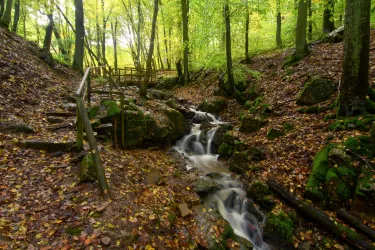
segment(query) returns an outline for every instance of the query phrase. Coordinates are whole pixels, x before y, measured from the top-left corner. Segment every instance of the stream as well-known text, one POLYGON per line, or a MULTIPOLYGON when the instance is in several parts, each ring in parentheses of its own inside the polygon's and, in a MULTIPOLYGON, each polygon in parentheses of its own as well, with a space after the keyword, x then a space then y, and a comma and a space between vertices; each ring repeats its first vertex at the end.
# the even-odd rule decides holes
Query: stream
POLYGON ((254 206, 252 200, 246 198, 246 193, 243 189, 243 184, 237 179, 231 175, 230 171, 221 164, 218 160, 218 155, 212 154, 212 141, 216 131, 220 125, 225 123, 218 120, 211 114, 191 109, 195 114, 192 127, 190 133, 177 142, 174 149, 185 157, 187 163, 186 170, 196 169, 200 175, 200 178, 206 178, 208 176, 220 187, 218 191, 211 191, 208 196, 203 198, 205 203, 213 204, 217 207, 223 218, 229 222, 233 229, 235 234, 248 240, 254 245, 254 249, 263 250, 269 249, 268 245, 262 240, 262 224, 264 224, 266 218, 264 214, 254 206), (201 126, 209 124, 210 129, 201 130, 201 126), (208 131, 205 135, 203 131, 208 131), (205 140, 201 140, 204 136, 205 140))

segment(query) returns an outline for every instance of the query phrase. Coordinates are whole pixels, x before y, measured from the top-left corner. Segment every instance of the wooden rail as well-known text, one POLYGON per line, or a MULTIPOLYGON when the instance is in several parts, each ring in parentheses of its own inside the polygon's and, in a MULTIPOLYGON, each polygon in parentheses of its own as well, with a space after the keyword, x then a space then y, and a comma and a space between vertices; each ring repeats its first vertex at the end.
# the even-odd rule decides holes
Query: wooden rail
POLYGON ((98 178, 99 187, 102 195, 107 200, 111 195, 109 186, 105 174, 104 168, 103 168, 99 150, 96 142, 94 134, 87 111, 85 107, 84 100, 87 92, 88 94, 88 103, 91 104, 91 85, 90 72, 93 68, 87 68, 82 80, 76 92, 77 114, 77 141, 76 148, 81 151, 83 148, 83 140, 84 138, 83 133, 83 129, 85 130, 87 138, 89 143, 91 156, 92 155, 98 178))
MULTIPOLYGON (((117 70, 113 70, 112 74, 113 78, 114 81, 118 84, 123 84, 127 86, 130 85, 136 85, 138 86, 145 80, 146 76, 146 70, 142 69, 138 69, 130 67, 125 67, 123 68, 118 68, 117 70)), ((151 86, 156 84, 156 73, 154 72, 153 71, 149 77, 149 85, 152 85, 151 86)))

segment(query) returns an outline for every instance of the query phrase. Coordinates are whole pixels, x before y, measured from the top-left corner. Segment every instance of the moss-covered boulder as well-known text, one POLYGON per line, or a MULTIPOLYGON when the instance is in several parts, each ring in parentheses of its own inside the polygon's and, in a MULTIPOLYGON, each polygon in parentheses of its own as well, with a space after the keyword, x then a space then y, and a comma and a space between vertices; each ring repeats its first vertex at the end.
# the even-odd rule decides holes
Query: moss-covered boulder
POLYGON ((86 154, 84 158, 82 160, 80 166, 80 180, 81 182, 88 181, 95 181, 97 178, 97 174, 93 159, 92 155, 90 154, 86 154))
POLYGON ((234 146, 226 143, 222 143, 219 148, 218 151, 219 157, 222 159, 228 159, 233 155, 234 151, 234 146))
POLYGON ((374 175, 375 177, 375 171, 363 165, 361 168, 361 172, 359 176, 357 181, 357 185, 355 191, 355 196, 353 204, 352 209, 359 213, 365 214, 374 220, 375 216, 375 180, 374 175))
POLYGON ((205 99, 204 100, 198 107, 198 108, 204 112, 212 113, 213 114, 217 114, 225 108, 227 104, 226 105, 226 100, 224 97, 219 96, 215 96, 205 99))
POLYGON ((293 237, 294 227, 292 219, 286 214, 282 212, 277 213, 279 214, 270 213, 267 219, 266 224, 264 228, 264 239, 266 242, 278 247, 277 249, 294 249, 293 241, 293 237))
POLYGON ((215 132, 211 142, 211 153, 213 154, 217 154, 219 148, 223 142, 225 134, 232 129, 233 129, 233 126, 230 124, 221 124, 216 130, 216 132, 215 132))
POLYGON ((268 131, 267 135, 267 139, 269 140, 273 140, 284 135, 285 134, 283 130, 274 128, 272 128, 268 131))
POLYGON ((241 120, 240 132, 249 133, 255 132, 259 130, 268 123, 263 119, 250 114, 245 116, 244 115, 241 120))
POLYGON ((115 100, 110 99, 106 99, 102 101, 101 101, 100 105, 88 107, 87 111, 90 119, 100 119, 102 123, 106 123, 111 122, 112 117, 118 116, 121 112, 121 111, 118 104, 115 100))
POLYGON ((346 130, 350 130, 369 131, 372 125, 375 120, 375 116, 373 115, 366 115, 362 116, 350 117, 351 118, 337 120, 334 122, 329 126, 329 130, 335 131, 346 130))
POLYGON ((241 174, 245 173, 249 168, 248 160, 248 156, 247 151, 243 151, 239 152, 236 151, 232 156, 229 161, 229 170, 236 173, 241 174))
POLYGON ((369 158, 373 158, 375 155, 375 140, 368 136, 362 135, 355 137, 349 137, 344 143, 345 148, 355 153, 369 158))
POLYGON ((270 211, 274 208, 276 204, 275 199, 272 195, 271 191, 269 189, 268 185, 262 182, 256 181, 251 184, 249 189, 247 190, 246 197, 252 199, 261 206, 264 210, 269 211, 270 211))
POLYGON ((311 76, 305 84, 304 88, 302 90, 299 94, 297 98, 297 102, 295 102, 299 105, 313 105, 327 100, 333 95, 336 90, 336 86, 334 82, 329 78, 320 76, 311 76))

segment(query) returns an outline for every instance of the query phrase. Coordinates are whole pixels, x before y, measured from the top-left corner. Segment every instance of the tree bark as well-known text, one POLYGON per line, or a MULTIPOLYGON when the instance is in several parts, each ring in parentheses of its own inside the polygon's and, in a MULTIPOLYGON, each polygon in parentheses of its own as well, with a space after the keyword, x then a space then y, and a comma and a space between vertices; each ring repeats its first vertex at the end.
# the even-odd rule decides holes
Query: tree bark
POLYGON ((17 32, 18 22, 19 24, 20 10, 20 0, 16 0, 14 7, 15 7, 13 23, 12 28, 12 32, 17 32))
POLYGON ((230 17, 229 2, 230 1, 226 0, 224 7, 225 23, 226 31, 225 35, 226 39, 226 52, 227 66, 228 80, 228 84, 229 84, 233 97, 236 93, 236 92, 234 80, 232 65, 231 44, 231 38, 230 21, 230 17))
MULTIPOLYGON (((163 24, 163 30, 164 40, 165 52, 165 56, 168 70, 172 69, 171 68, 171 62, 169 58, 169 54, 168 47, 166 31, 166 26, 164 16, 163 8, 161 8, 161 12, 163 24)), ((161 6, 162 6, 161 1, 159 1, 161 6)))
POLYGON ((183 84, 186 86, 189 80, 189 45, 188 26, 188 15, 189 1, 187 0, 181 0, 182 15, 183 31, 183 55, 184 75, 184 80, 183 84))
POLYGON ((308 0, 308 26, 309 24, 308 29, 308 38, 311 42, 312 38, 312 28, 313 30, 312 23, 312 0, 308 0))
POLYGON ((47 14, 47 16, 49 20, 49 22, 46 28, 45 36, 43 44, 43 49, 45 53, 49 53, 50 51, 51 44, 52 38, 52 33, 54 24, 53 19, 53 15, 51 14, 47 14))
POLYGON ((370 8, 371 0, 363 0, 359 1, 355 0, 346 0, 346 7, 344 35, 345 36, 344 53, 343 70, 341 83, 339 87, 338 107, 337 114, 339 116, 354 116, 366 111, 365 105, 367 101, 366 98, 369 87, 368 79, 369 63, 369 51, 370 29, 370 8))
POLYGON ((333 21, 334 7, 334 1, 332 0, 325 0, 325 7, 323 17, 323 32, 325 33, 329 33, 334 30, 335 30, 334 19, 333 21))
POLYGON ((147 60, 146 69, 146 73, 144 81, 143 81, 140 89, 139 92, 141 99, 146 98, 148 85, 150 76, 152 72, 152 58, 154 50, 154 45, 156 29, 157 16, 158 12, 158 1, 160 0, 154 0, 154 10, 152 22, 152 26, 151 33, 150 42, 147 60))
POLYGON ((277 20, 276 37, 276 43, 278 48, 280 48, 282 47, 281 30, 281 11, 280 0, 277 0, 277 20))
POLYGON ((302 58, 308 54, 310 53, 309 49, 307 45, 306 38, 307 15, 307 5, 305 0, 299 0, 298 11, 297 25, 296 32, 296 51, 295 56, 298 58, 302 58))
POLYGON ((60 52, 64 57, 65 62, 68 58, 66 57, 68 56, 63 43, 59 32, 56 26, 54 24, 53 28, 53 32, 57 41, 59 48, 60 52))
POLYGON ((142 68, 141 63, 141 33, 142 15, 141 4, 140 0, 138 0, 137 4, 138 18, 138 25, 136 34, 137 36, 137 47, 136 64, 138 69, 140 69, 142 68))
POLYGON ((159 63, 161 65, 159 65, 161 69, 164 69, 164 66, 163 61, 161 55, 160 45, 159 34, 160 33, 156 32, 157 42, 157 51, 159 63))
POLYGON ((84 45, 85 34, 84 25, 84 19, 83 4, 82 0, 74 0, 75 6, 75 28, 76 32, 75 45, 75 49, 73 65, 72 65, 74 69, 78 70, 82 75, 83 73, 83 67, 84 45))
POLYGON ((299 199, 287 191, 278 183, 272 179, 268 179, 267 183, 272 191, 274 192, 284 200, 286 201, 305 217, 320 225, 323 229, 328 231, 336 235, 357 249, 374 249, 374 247, 370 246, 363 238, 352 230, 341 224, 333 220, 327 215, 321 211, 304 201, 299 199))
POLYGON ((9 29, 9 27, 11 20, 12 4, 12 0, 7 0, 6 3, 6 7, 3 15, 1 21, 3 25, 4 26, 9 29))
POLYGON ((114 67, 117 72, 118 67, 118 63, 117 46, 117 31, 118 21, 116 17, 114 24, 114 26, 112 22, 111 25, 112 35, 114 50, 114 67))
POLYGON ((375 231, 371 228, 363 224, 361 220, 358 219, 354 216, 349 213, 344 209, 339 209, 341 210, 337 211, 337 216, 341 219, 347 223, 348 223, 354 227, 372 240, 375 240, 375 231))
POLYGON ((250 16, 248 2, 248 0, 246 2, 245 25, 245 62, 248 63, 250 62, 249 47, 249 32, 250 16))
POLYGON ((0 0, 0 19, 2 17, 5 9, 5 0, 0 0))

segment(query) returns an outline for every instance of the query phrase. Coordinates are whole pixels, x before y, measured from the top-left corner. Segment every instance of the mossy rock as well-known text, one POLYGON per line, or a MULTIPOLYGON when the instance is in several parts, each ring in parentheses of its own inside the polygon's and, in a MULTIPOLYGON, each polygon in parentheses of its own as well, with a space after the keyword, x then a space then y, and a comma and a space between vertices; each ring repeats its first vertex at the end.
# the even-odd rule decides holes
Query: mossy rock
POLYGON ((172 129, 171 133, 170 140, 174 141, 182 137, 189 132, 190 128, 189 124, 183 114, 176 110, 176 109, 164 107, 163 112, 169 120, 169 124, 171 125, 172 129))
POLYGON ((345 148, 362 156, 365 156, 369 158, 373 158, 375 155, 375 149, 374 140, 370 137, 362 135, 355 137, 349 137, 344 143, 345 148))
POLYGON ((229 170, 236 173, 241 174, 245 173, 249 168, 247 151, 243 151, 239 152, 236 151, 232 156, 229 161, 229 170))
POLYGON ((111 100, 104 100, 100 103, 107 108, 106 110, 107 114, 106 112, 107 117, 113 117, 119 115, 121 113, 120 109, 115 101, 111 100))
POLYGON ((330 166, 329 165, 328 157, 329 151, 333 148, 337 146, 334 144, 329 144, 317 153, 314 158, 312 169, 312 171, 309 177, 308 182, 305 189, 306 196, 314 200, 320 200, 324 199, 324 195, 322 185, 325 181, 326 177, 326 174, 330 166))
POLYGON ((336 121, 329 126, 329 130, 335 131, 346 130, 354 130, 365 131, 369 131, 372 125, 375 120, 375 116, 373 115, 366 115, 362 116, 358 116, 336 121))
POLYGON ((245 94, 246 99, 250 100, 251 101, 255 100, 257 98, 261 95, 264 90, 261 85, 260 83, 253 83, 255 84, 251 84, 250 87, 247 88, 244 94, 245 94))
POLYGON ((256 117, 252 115, 247 115, 243 117, 241 121, 240 132, 249 133, 255 132, 259 130, 268 123, 264 119, 256 117))
POLYGON ((370 169, 365 165, 361 165, 361 172, 359 176, 357 181, 357 185, 355 191, 355 198, 353 204, 352 209, 358 213, 366 214, 367 218, 375 219, 375 180, 374 175, 375 177, 375 171, 370 169))
POLYGON ((240 139, 237 137, 239 136, 234 135, 232 135, 234 134, 230 132, 226 132, 223 137, 223 142, 231 145, 234 145, 235 141, 240 139))
POLYGON ((304 107, 297 110, 299 113, 304 114, 309 114, 320 113, 326 111, 327 109, 326 107, 318 106, 313 106, 311 107, 304 107))
POLYGON ((266 224, 264 228, 264 240, 272 245, 278 246, 278 249, 294 249, 293 241, 293 237, 294 227, 293 222, 288 215, 282 212, 277 213, 279 214, 270 213, 267 220, 266 224))
POLYGON ((336 90, 336 86, 334 82, 329 78, 320 76, 311 76, 305 84, 304 88, 303 89, 299 94, 296 101, 297 105, 313 105, 327 100, 332 97, 332 96, 336 90))
POLYGON ((228 159, 233 155, 234 151, 234 147, 231 145, 226 143, 222 143, 220 146, 218 151, 219 157, 224 159, 228 159))
POLYGON ((257 147, 250 147, 248 150, 249 159, 252 160, 259 161, 265 159, 265 155, 262 149, 257 147))
POLYGON ((274 197, 273 197, 271 192, 269 189, 268 185, 262 182, 257 181, 252 183, 250 187, 247 191, 246 196, 247 198, 252 199, 256 202, 264 209, 267 211, 270 211, 275 207, 276 203, 274 197))
POLYGON ((97 174, 93 159, 92 155, 90 154, 86 154, 82 161, 80 165, 80 180, 81 182, 88 181, 93 181, 97 180, 97 174))
POLYGON ((242 151, 246 151, 248 148, 246 144, 241 141, 237 141, 236 139, 235 144, 235 151, 241 152, 242 151))
POLYGON ((227 104, 226 103, 226 99, 223 97, 217 96, 216 96, 206 99, 198 106, 201 111, 202 109, 202 111, 214 114, 217 114, 225 108, 227 104))
POLYGON ((267 135, 267 139, 269 140, 273 140, 284 135, 285 134, 283 130, 272 128, 268 131, 267 135))

